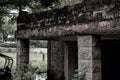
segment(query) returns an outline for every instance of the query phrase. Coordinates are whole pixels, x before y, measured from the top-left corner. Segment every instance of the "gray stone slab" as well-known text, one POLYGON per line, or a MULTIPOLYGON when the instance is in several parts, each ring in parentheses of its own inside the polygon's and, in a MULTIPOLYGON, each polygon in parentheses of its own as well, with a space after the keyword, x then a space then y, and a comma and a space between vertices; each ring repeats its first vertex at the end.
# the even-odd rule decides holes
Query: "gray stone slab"
POLYGON ((79 46, 84 47, 82 46, 87 47, 91 46, 89 47, 94 46, 98 45, 99 39, 96 39, 101 37, 97 36, 87 35, 81 35, 83 36, 78 36, 78 47, 81 47, 79 46))

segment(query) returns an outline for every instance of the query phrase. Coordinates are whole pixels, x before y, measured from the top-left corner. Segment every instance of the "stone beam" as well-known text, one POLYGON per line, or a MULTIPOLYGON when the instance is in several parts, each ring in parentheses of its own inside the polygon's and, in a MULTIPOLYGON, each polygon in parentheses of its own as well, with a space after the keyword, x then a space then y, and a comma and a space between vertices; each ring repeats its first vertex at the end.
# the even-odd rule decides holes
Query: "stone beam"
POLYGON ((74 25, 67 25, 61 26, 57 26, 46 28, 40 29, 42 28, 36 28, 30 29, 32 28, 21 30, 16 31, 15 37, 19 39, 19 38, 23 39, 21 38, 30 39, 52 39, 53 37, 55 38, 59 38, 61 36, 73 35, 80 34, 99 34, 103 35, 110 34, 120 34, 120 18, 115 19, 111 20, 98 21, 87 23, 78 24, 74 25))

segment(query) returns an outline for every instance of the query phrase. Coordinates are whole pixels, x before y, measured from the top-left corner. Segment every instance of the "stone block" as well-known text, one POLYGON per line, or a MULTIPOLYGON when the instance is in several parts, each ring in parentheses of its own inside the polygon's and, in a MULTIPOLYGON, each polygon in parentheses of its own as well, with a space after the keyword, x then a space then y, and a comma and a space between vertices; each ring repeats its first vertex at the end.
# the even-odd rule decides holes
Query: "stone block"
POLYGON ((85 72, 85 78, 84 76, 83 80, 93 80, 93 74, 91 72, 87 72, 86 74, 85 72))
POLYGON ((79 60, 78 65, 79 66, 78 69, 79 70, 82 72, 101 72, 101 60, 92 60, 94 61, 90 60, 79 60))
POLYGON ((78 50, 78 58, 82 60, 92 60, 92 54, 93 56, 92 51, 92 47, 79 47, 78 50))
POLYGON ((95 73, 91 73, 87 72, 86 74, 85 72, 85 76, 83 80, 102 80, 101 72, 95 73))
POLYGON ((92 64, 92 60, 79 60, 78 63, 78 70, 81 72, 86 72, 84 73, 88 72, 92 73, 93 69, 92 71, 93 67, 92 64))
POLYGON ((20 64, 28 64, 29 62, 29 40, 27 39, 18 39, 17 42, 17 65, 18 67, 22 65, 20 64))
POLYGON ((79 47, 78 50, 78 58, 82 60, 92 60, 90 59, 96 60, 101 59, 101 53, 100 48, 92 47, 79 47))
POLYGON ((100 38, 99 36, 86 35, 82 35, 84 36, 78 36, 78 47, 82 46, 86 47, 85 46, 87 47, 90 46, 94 46, 98 45, 100 38))

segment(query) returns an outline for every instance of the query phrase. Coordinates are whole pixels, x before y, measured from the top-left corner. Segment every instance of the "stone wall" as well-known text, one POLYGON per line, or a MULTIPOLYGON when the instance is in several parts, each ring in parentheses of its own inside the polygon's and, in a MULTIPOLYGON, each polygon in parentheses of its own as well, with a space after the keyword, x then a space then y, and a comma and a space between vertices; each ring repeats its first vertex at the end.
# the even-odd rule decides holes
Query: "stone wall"
POLYGON ((101 56, 100 41, 100 37, 98 36, 88 35, 84 35, 82 36, 78 36, 78 69, 81 73, 85 74, 84 80, 102 80, 102 76, 101 69, 102 69, 101 64, 101 56))
POLYGON ((28 14, 24 15, 18 17, 19 20, 17 21, 20 21, 20 24, 18 24, 18 27, 22 27, 19 29, 35 28, 47 28, 60 25, 62 26, 67 25, 71 25, 75 24, 73 25, 80 23, 78 24, 93 22, 93 21, 106 20, 112 19, 120 17, 120 10, 119 5, 120 7, 120 1, 116 0, 117 1, 109 0, 88 0, 90 1, 83 0, 82 2, 75 5, 69 6, 64 7, 64 8, 48 10, 49 11, 43 11, 39 13, 28 14))
POLYGON ((17 66, 19 67, 25 64, 29 64, 29 40, 27 39, 18 39, 17 42, 17 66))
POLYGON ((120 7, 120 1, 118 0, 112 1, 114 0, 88 0, 90 1, 83 0, 82 2, 72 6, 67 6, 63 8, 58 9, 54 9, 37 13, 29 14, 25 12, 21 13, 20 17, 19 15, 18 18, 18 22, 17 27, 18 25, 18 29, 16 32, 15 37, 17 38, 36 39, 46 39, 53 38, 57 39, 59 38, 58 36, 74 35, 79 34, 100 34, 104 35, 109 34, 119 34, 120 30, 120 10, 119 5, 120 7))
POLYGON ((48 46, 52 46, 48 48, 50 49, 51 47, 50 54, 48 52, 49 56, 48 56, 50 61, 48 61, 49 63, 48 62, 49 67, 48 65, 49 70, 48 68, 49 72, 48 79, 51 80, 64 80, 64 53, 63 42, 57 41, 51 41, 51 45, 48 46))

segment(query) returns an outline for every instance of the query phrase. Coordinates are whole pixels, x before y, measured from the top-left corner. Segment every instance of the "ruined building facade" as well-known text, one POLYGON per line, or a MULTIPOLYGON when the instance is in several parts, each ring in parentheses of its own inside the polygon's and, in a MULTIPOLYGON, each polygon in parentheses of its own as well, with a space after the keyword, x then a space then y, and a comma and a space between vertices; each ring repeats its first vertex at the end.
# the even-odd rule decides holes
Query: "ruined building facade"
POLYGON ((17 64, 20 65, 23 63, 29 64, 29 41, 30 39, 37 40, 48 40, 48 80, 72 80, 73 75, 77 69, 80 72, 85 74, 84 79, 85 80, 115 80, 120 79, 119 77, 120 75, 120 71, 119 66, 120 68, 119 56, 120 50, 119 52, 120 42, 120 1, 118 0, 90 0, 88 1, 84 0, 80 3, 72 6, 67 6, 63 8, 58 9, 54 9, 37 13, 29 14, 25 12, 21 12, 19 16, 18 17, 17 30, 15 34, 15 36, 17 40, 17 64))

